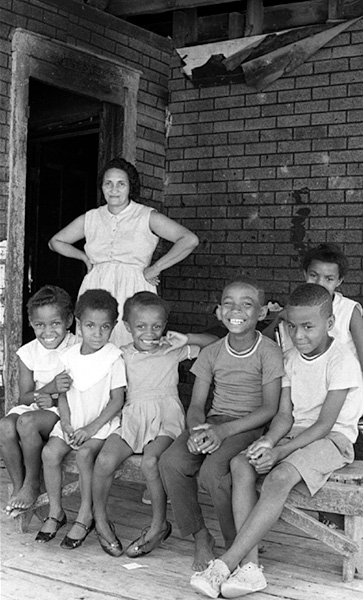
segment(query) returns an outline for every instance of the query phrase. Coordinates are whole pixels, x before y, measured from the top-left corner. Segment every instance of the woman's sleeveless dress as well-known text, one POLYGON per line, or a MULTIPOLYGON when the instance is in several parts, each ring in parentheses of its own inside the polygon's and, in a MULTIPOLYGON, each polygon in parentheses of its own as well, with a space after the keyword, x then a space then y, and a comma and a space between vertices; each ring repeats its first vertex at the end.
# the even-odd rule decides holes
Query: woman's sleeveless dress
POLYGON ((107 290, 119 301, 119 315, 118 322, 111 336, 110 340, 118 347, 131 342, 132 338, 122 322, 123 304, 127 298, 140 291, 150 291, 156 293, 156 287, 148 283, 143 276, 143 271, 150 263, 159 238, 151 232, 149 225, 150 215, 154 209, 150 207, 130 201, 129 205, 117 215, 112 215, 109 211, 107 205, 88 211, 85 215, 85 235, 86 243, 84 249, 93 266, 92 270, 84 278, 79 291, 79 296, 88 289, 99 288, 107 290))

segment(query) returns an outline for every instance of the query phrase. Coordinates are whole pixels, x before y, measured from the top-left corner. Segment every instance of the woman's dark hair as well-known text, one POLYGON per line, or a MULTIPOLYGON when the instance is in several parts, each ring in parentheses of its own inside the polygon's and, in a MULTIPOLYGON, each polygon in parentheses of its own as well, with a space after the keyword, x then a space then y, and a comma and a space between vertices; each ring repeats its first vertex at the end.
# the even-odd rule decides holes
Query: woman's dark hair
POLYGON ((138 200, 140 193, 140 181, 138 172, 134 165, 124 159, 120 157, 116 157, 108 162, 101 170, 98 176, 98 185, 101 191, 102 191, 103 180, 106 172, 111 169, 115 168, 124 171, 127 175, 129 182, 129 200, 138 200))
POLYGON ((108 311, 112 322, 116 321, 118 317, 118 302, 109 292, 103 289, 88 289, 79 298, 76 304, 75 311, 75 315, 79 320, 86 309, 93 310, 108 311))
POLYGON ((66 320, 71 316, 73 316, 73 303, 69 294, 64 289, 57 286, 49 285, 45 285, 38 290, 27 302, 27 311, 29 319, 31 319, 34 309, 47 305, 56 305, 60 310, 63 318, 66 320))
POLYGON ((327 263, 338 264, 339 278, 343 279, 346 275, 348 270, 348 261, 345 255, 337 244, 333 243, 323 243, 316 247, 309 249, 304 256, 302 264, 303 269, 306 273, 311 263, 315 260, 327 263))
POLYGON ((165 300, 153 293, 148 291, 136 292, 132 297, 127 298, 124 304, 123 311, 123 321, 128 322, 130 317, 131 312, 134 307, 148 308, 151 307, 158 308, 164 311, 165 317, 165 321, 167 320, 170 312, 170 308, 165 300))

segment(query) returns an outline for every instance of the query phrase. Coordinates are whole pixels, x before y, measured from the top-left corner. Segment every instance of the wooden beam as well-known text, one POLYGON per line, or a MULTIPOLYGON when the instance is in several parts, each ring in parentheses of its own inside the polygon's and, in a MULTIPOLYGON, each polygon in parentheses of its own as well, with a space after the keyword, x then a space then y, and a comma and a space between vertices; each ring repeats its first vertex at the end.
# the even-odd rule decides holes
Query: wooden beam
POLYGON ((244 36, 247 37, 258 35, 263 32, 264 10, 263 4, 263 0, 247 0, 247 2, 245 28, 244 36))
POLYGON ((235 39, 243 37, 244 26, 245 20, 244 15, 238 12, 229 12, 228 29, 228 39, 235 39))
POLYGON ((179 10, 190 9, 206 6, 219 5, 230 2, 230 0, 135 0, 110 0, 108 5, 107 12, 117 16, 121 16, 125 17, 130 16, 135 16, 145 14, 153 14, 179 10))
POLYGON ((328 4, 327 0, 308 0, 304 2, 292 3, 281 5, 266 7, 264 11, 264 32, 279 31, 285 29, 321 23, 325 23, 328 19, 328 4))
POLYGON ((173 40, 176 47, 182 47, 195 44, 198 42, 198 28, 197 9, 188 9, 190 10, 178 11, 173 12, 173 40))

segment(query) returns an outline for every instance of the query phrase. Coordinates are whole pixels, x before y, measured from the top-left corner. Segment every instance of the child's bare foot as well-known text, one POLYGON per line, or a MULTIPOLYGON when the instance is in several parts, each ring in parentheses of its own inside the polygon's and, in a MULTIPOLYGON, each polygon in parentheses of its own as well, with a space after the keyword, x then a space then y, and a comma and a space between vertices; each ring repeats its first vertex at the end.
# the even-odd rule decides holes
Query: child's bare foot
POLYGON ((17 494, 13 495, 11 500, 6 508, 6 511, 9 507, 11 513, 12 510, 26 510, 32 506, 35 502, 39 494, 40 490, 38 486, 23 485, 17 494))
POLYGON ((202 571, 206 569, 209 562, 215 558, 214 553, 215 539, 209 532, 206 528, 203 528, 194 535, 195 546, 194 561, 192 565, 192 569, 196 571, 202 571))

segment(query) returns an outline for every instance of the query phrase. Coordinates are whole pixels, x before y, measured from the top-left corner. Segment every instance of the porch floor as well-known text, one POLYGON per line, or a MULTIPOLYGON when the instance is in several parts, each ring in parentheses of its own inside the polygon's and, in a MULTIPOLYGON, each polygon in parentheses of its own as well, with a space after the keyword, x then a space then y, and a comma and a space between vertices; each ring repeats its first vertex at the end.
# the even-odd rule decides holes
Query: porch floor
MULTIPOLYGON (((181 540, 176 525, 170 538, 151 554, 135 561, 123 556, 119 558, 111 558, 101 550, 93 531, 81 548, 69 552, 59 547, 59 543, 69 527, 62 529, 54 540, 45 545, 38 544, 33 540, 41 522, 34 516, 27 534, 17 533, 12 520, 1 513, 1 600, 156 600, 197 600, 202 598, 189 587, 193 546, 192 538, 181 540), (128 571, 126 566, 135 562, 143 567, 128 571)), ((363 596, 363 580, 356 579, 348 584, 341 581, 342 558, 318 542, 304 536, 291 526, 279 522, 260 546, 261 559, 268 585, 265 591, 249 596, 255 600, 316 600, 360 600, 363 596)), ((109 505, 109 511, 124 545, 138 536, 140 529, 149 524, 151 508, 141 503, 143 487, 137 484, 125 484, 115 483, 112 489, 109 505)), ((208 496, 201 494, 207 524, 217 540, 217 553, 222 553, 222 540, 208 496)), ((1 508, 6 505, 9 478, 5 468, 0 468, 1 508)), ((74 519, 79 500, 78 495, 64 499, 69 523, 74 519)), ((174 524, 173 514, 169 507, 169 520, 174 524)))

